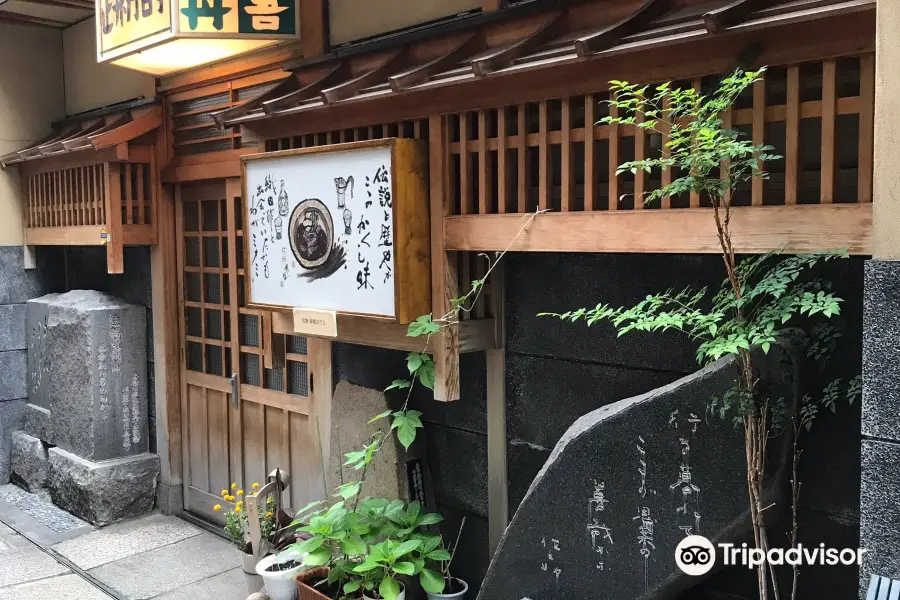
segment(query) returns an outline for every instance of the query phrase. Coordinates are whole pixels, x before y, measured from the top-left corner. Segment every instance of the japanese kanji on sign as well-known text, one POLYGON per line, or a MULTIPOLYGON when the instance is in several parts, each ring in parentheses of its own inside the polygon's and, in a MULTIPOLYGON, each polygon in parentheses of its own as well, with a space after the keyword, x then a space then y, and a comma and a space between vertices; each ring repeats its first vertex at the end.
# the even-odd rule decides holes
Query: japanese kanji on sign
POLYGON ((245 268, 249 304, 271 309, 312 309, 375 317, 405 323, 430 310, 430 247, 425 152, 420 141, 403 139, 388 139, 243 156, 245 268))
POLYGON ((297 0, 96 0, 98 60, 161 75, 207 61, 210 57, 222 58, 282 41, 298 39, 299 33, 297 0))

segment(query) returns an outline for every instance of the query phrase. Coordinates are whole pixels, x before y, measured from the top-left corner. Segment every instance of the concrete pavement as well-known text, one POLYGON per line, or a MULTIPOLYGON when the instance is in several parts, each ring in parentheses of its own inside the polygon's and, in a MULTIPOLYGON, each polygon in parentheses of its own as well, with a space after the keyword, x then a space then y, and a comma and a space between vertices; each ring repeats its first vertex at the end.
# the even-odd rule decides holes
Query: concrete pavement
POLYGON ((64 513, 59 515, 46 506, 37 506, 50 500, 33 494, 28 498, 19 497, 17 490, 0 488, 0 521, 13 527, 0 524, 0 600, 228 600, 245 600, 247 595, 236 549, 225 540, 177 518, 155 514, 100 529, 96 529, 64 513), (8 499, 11 495, 20 498, 15 504, 8 499), (22 532, 36 544, 13 530, 22 532))

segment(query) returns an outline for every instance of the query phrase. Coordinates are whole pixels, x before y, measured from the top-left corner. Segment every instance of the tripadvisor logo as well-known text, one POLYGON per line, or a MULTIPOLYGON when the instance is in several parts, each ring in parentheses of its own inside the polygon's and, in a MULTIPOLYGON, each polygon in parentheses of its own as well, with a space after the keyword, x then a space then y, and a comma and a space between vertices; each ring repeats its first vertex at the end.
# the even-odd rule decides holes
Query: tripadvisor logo
POLYGON ((860 566, 866 549, 846 549, 826 548, 824 544, 812 547, 806 547, 801 544, 789 549, 773 548, 767 551, 749 546, 745 543, 740 546, 730 543, 721 543, 715 546, 706 537, 693 535, 685 538, 676 546, 675 557, 676 564, 681 571, 690 576, 699 576, 708 573, 715 565, 718 554, 723 566, 744 566, 749 569, 756 568, 763 564, 780 565, 860 566))

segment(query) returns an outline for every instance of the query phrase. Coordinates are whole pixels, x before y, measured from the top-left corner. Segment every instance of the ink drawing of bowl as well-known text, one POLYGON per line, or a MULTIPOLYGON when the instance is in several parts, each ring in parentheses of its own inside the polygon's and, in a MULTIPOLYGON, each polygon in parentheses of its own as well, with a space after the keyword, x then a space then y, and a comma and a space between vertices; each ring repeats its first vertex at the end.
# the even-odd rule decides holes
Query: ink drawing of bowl
POLYGON ((331 252, 334 238, 333 222, 329 209, 318 199, 305 199, 295 207, 291 215, 288 232, 292 251, 296 259, 302 267, 309 270, 318 268, 326 262, 331 252))

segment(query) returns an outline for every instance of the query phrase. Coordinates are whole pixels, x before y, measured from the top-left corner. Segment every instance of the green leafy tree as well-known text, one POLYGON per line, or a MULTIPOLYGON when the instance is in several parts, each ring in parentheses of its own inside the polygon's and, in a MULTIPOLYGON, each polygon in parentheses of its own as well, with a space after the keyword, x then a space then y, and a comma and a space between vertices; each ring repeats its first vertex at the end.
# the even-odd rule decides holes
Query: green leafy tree
MULTIPOLYGON (((813 277, 812 270, 822 263, 847 256, 846 252, 794 255, 774 252, 737 261, 732 238, 732 198, 737 187, 755 178, 765 179, 764 162, 779 158, 769 145, 755 145, 738 131, 725 127, 723 117, 740 95, 762 77, 764 70, 747 72, 739 70, 723 78, 711 94, 666 83, 655 86, 640 86, 621 81, 611 81, 611 106, 617 109, 601 122, 630 126, 661 136, 665 150, 660 157, 624 162, 616 174, 673 170, 679 175, 671 182, 634 201, 650 203, 668 197, 694 193, 710 201, 726 277, 718 289, 687 289, 650 295, 632 307, 614 307, 604 303, 562 313, 544 313, 570 322, 611 323, 620 336, 635 332, 681 331, 697 344, 697 361, 702 365, 730 355, 738 367, 734 387, 721 397, 710 399, 709 411, 743 429, 747 459, 747 478, 751 519, 757 548, 769 549, 762 488, 767 475, 766 446, 773 429, 789 415, 796 430, 808 429, 822 405, 833 410, 840 396, 851 395, 854 384, 844 390, 839 383, 826 390, 821 401, 803 400, 797 414, 781 400, 769 398, 758 389, 751 348, 758 347, 766 354, 783 329, 815 319, 829 319, 839 314, 843 300, 831 291, 829 282, 813 277)), ((757 572, 760 600, 767 600, 770 589, 780 598, 775 572, 762 565, 757 572)), ((815 343, 816 352, 825 355, 836 337, 825 335, 815 343)), ((795 453, 794 483, 798 486, 795 467, 800 454, 795 453)), ((794 515, 800 490, 795 488, 794 515)), ((796 599, 796 572, 791 594, 796 599)), ((796 518, 792 536, 796 544, 796 518)))

